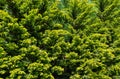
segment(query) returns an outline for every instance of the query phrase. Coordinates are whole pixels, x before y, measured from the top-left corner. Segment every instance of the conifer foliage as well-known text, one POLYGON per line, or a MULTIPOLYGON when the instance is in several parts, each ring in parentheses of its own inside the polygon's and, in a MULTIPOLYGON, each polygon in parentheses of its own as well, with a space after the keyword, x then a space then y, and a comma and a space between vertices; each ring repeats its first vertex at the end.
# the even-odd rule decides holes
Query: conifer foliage
POLYGON ((120 76, 120 0, 0 0, 0 79, 114 79, 118 79, 120 76))

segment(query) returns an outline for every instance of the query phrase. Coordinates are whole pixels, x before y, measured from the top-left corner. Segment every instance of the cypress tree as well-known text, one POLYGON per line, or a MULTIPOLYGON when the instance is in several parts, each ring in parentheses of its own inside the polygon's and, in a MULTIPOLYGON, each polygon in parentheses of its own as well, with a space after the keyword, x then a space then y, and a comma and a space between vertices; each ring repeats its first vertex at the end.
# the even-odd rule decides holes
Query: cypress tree
POLYGON ((18 0, 0 0, 0 78, 3 79, 106 79, 119 78, 120 72, 119 64, 120 58, 120 33, 119 35, 120 25, 119 23, 120 19, 120 9, 119 11, 120 1, 118 0, 18 0))

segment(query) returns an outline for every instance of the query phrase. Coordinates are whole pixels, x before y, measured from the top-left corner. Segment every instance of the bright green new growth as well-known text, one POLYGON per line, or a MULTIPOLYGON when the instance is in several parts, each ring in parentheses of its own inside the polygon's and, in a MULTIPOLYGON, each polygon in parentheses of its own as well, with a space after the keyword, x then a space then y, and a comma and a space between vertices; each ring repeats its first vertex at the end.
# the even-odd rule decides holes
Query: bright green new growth
POLYGON ((111 79, 116 78, 116 79, 120 77, 120 22, 120 0, 0 0, 0 79, 111 79))

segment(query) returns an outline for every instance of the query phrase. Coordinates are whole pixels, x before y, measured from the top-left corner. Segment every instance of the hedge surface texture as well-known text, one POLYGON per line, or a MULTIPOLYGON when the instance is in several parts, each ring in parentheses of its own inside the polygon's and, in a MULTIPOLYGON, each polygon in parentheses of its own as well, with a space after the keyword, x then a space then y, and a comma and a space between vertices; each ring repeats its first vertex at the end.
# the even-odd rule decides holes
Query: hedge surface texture
POLYGON ((120 0, 0 0, 0 79, 114 79, 112 78, 119 79, 120 77, 120 0))

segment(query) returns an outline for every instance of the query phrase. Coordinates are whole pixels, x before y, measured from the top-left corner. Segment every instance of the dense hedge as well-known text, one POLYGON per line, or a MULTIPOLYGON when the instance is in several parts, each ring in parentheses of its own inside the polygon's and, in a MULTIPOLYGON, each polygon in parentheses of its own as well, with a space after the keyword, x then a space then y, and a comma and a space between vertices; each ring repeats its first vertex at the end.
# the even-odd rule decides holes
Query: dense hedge
POLYGON ((118 79, 120 76, 120 0, 0 0, 0 79, 111 79, 113 78, 118 79))

